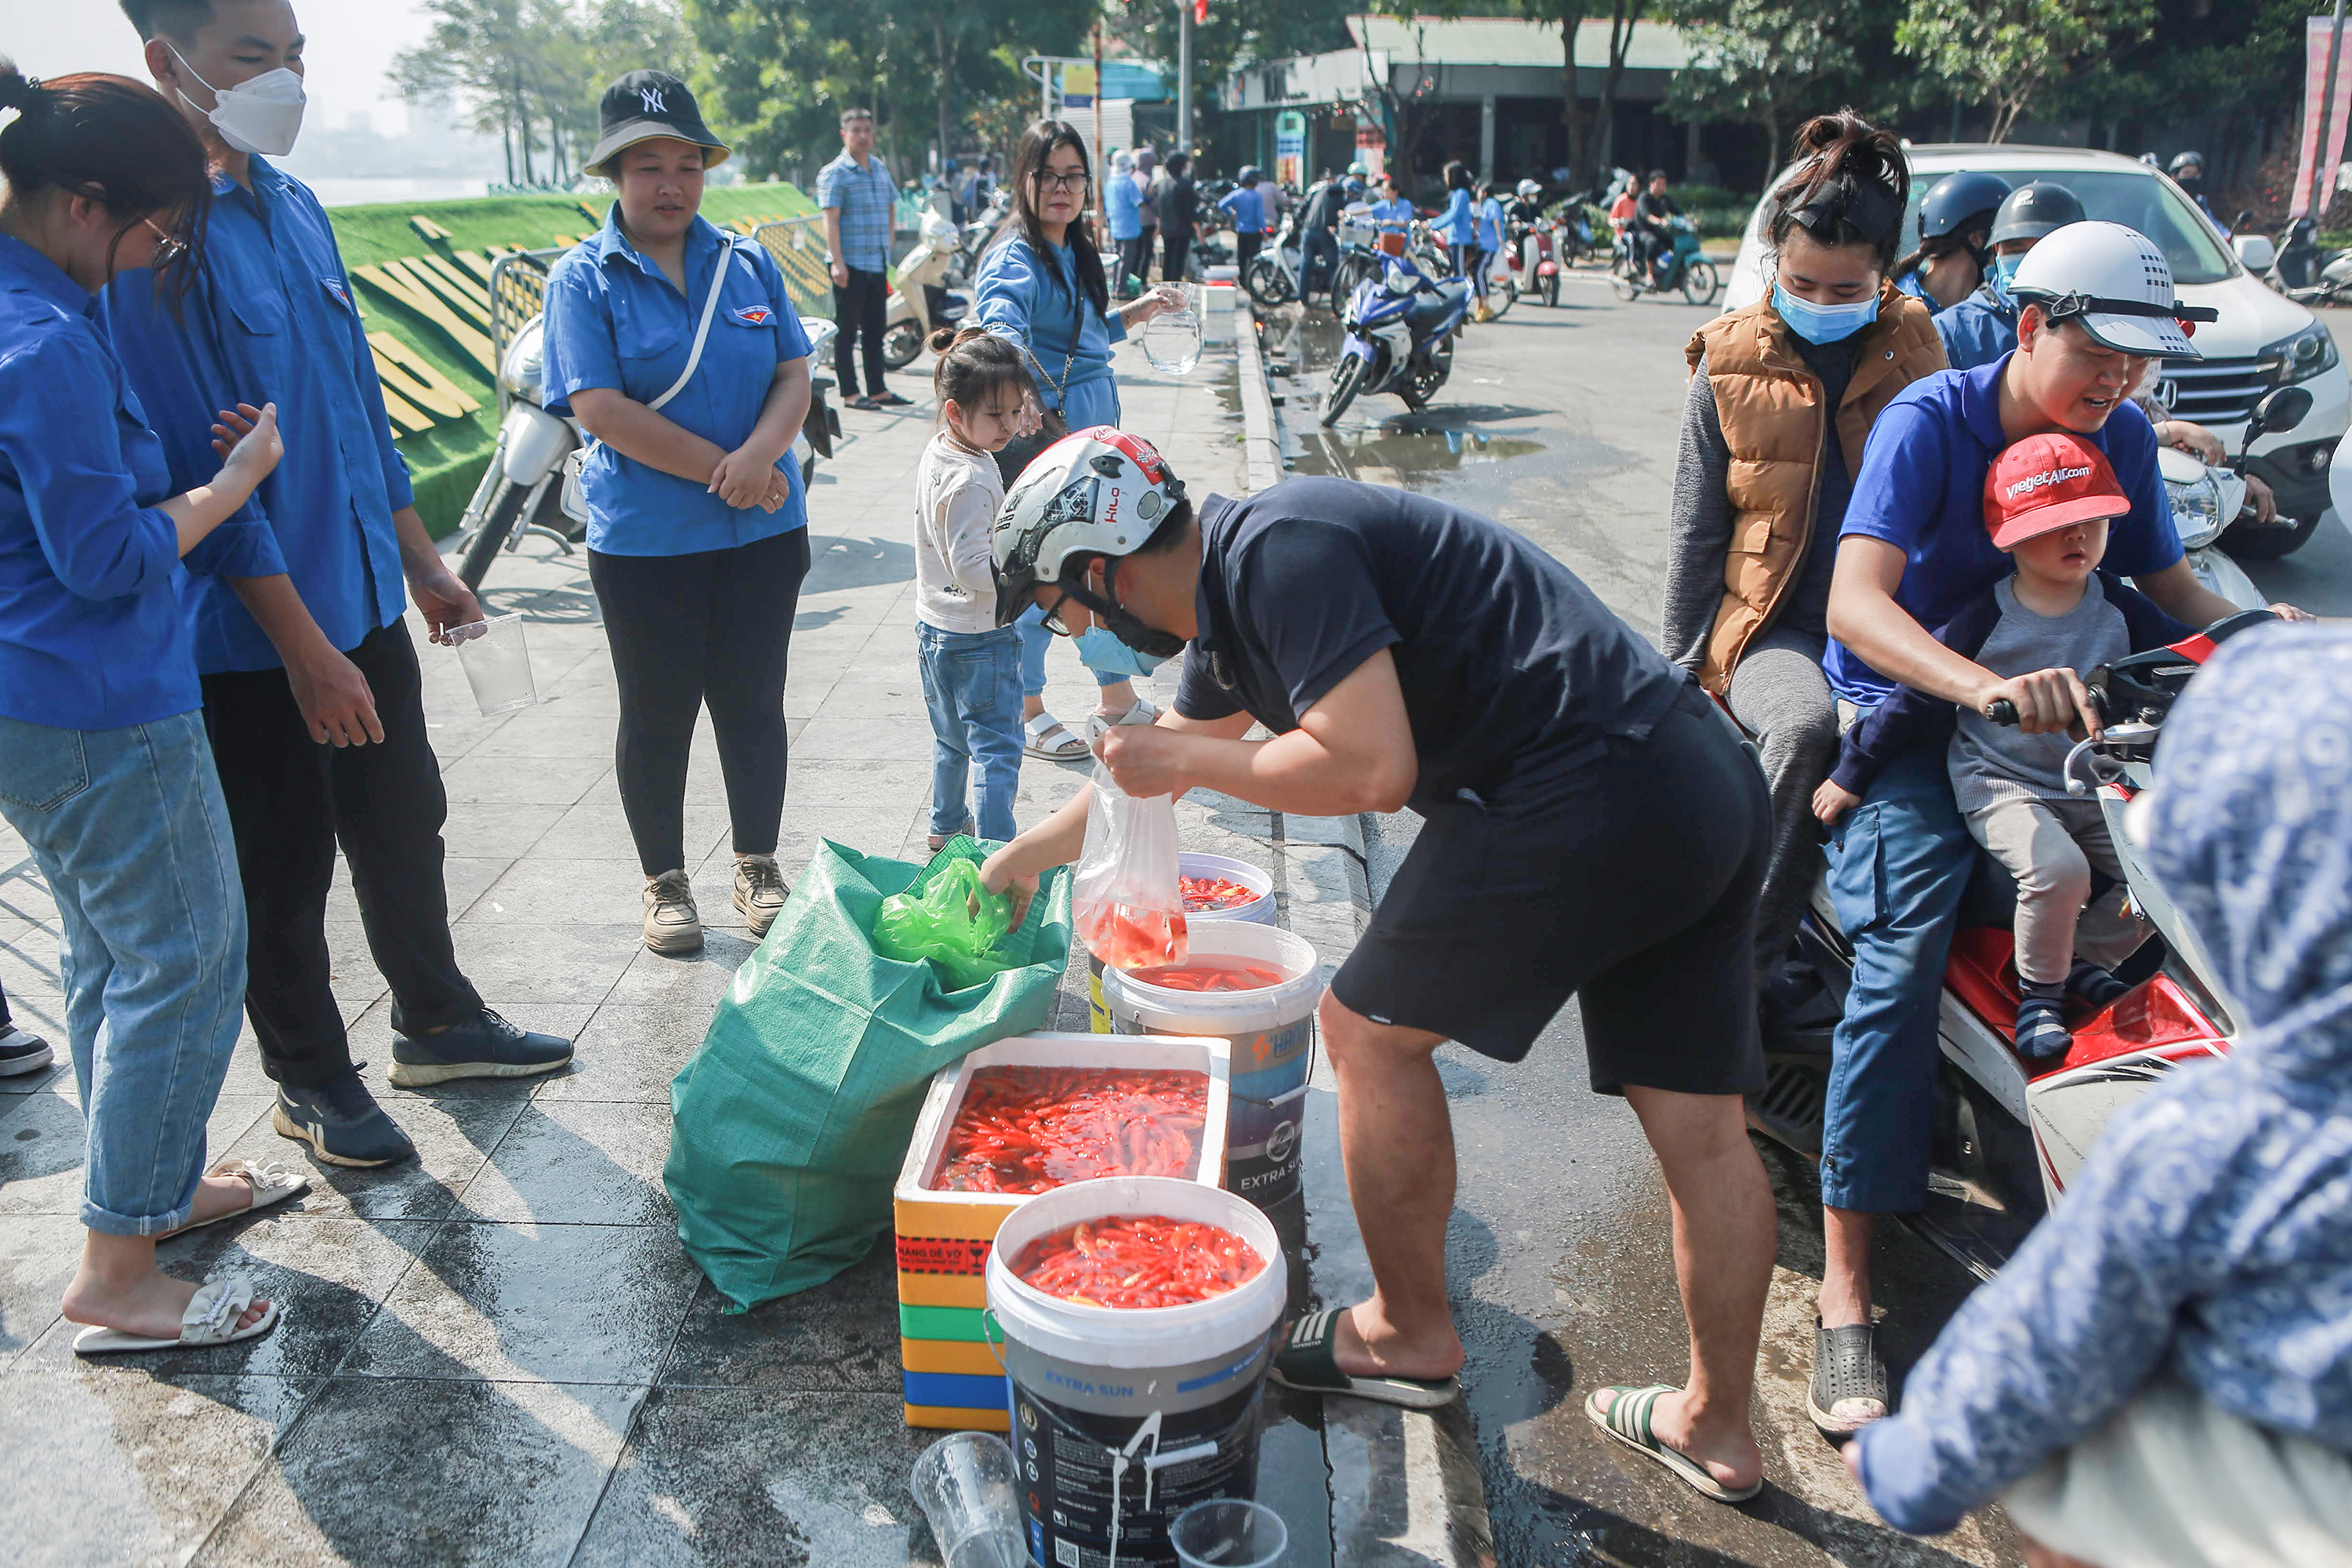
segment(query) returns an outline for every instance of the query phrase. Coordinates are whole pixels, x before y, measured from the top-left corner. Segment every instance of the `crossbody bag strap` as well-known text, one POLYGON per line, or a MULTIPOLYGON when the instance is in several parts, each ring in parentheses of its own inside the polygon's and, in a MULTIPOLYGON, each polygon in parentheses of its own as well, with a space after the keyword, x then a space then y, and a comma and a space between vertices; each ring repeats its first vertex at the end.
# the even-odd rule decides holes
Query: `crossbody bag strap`
POLYGON ((722 249, 686 366, 677 380, 662 395, 646 405, 650 410, 659 410, 684 390, 695 375, 704 351, 735 254, 732 240, 722 240, 722 249))

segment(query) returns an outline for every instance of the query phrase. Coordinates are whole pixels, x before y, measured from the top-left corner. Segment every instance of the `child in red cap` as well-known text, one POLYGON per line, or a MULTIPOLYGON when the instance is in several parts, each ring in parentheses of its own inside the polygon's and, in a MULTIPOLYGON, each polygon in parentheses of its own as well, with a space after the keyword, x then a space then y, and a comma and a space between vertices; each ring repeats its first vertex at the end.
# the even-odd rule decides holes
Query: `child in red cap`
MULTIPOLYGON (((2102 1006, 2124 990, 2109 971, 2139 946, 2147 930, 2124 907, 2121 885, 2091 905, 2091 872, 2123 877, 2098 802, 2069 796, 2063 766, 2074 741, 2063 734, 2029 735, 1906 687, 1898 689, 1846 733, 1838 766, 1814 796, 1815 814, 1830 824, 1853 805, 1881 767, 1916 743, 1946 743, 1956 801, 1976 839, 2011 871, 2017 881, 2016 957, 2021 996, 2014 1039, 2021 1055, 2040 1060, 2063 1057, 2073 1044, 2062 1013, 2069 991, 2102 1006)), ((2131 507, 2101 450, 2074 435, 2061 432, 2030 436, 2002 451, 1987 473, 1984 516, 1993 544, 2012 556, 2016 572, 1936 633, 1937 639, 2001 679, 2063 668, 2081 676, 2124 655, 2177 642, 2194 633, 2114 574, 2100 569, 2111 521, 2131 507)))

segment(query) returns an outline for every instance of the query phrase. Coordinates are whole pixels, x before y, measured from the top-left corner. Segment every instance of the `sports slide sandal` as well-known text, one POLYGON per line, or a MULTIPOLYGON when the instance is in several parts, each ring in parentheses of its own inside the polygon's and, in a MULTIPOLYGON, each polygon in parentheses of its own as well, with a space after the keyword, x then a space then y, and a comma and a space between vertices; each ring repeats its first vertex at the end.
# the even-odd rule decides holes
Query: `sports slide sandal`
POLYGON ((273 1300, 258 1321, 241 1329, 237 1322, 255 1298, 253 1281, 247 1275, 231 1274, 207 1283, 199 1289, 184 1312, 180 1335, 170 1339, 149 1338, 110 1328, 89 1326, 77 1334, 72 1346, 78 1355, 215 1347, 260 1336, 276 1328, 283 1314, 282 1303, 273 1300))
POLYGON ((1457 1378, 1434 1380, 1347 1374, 1338 1367, 1334 1349, 1338 1310, 1327 1310, 1300 1317, 1284 1331, 1269 1373, 1275 1382, 1301 1392, 1344 1395, 1419 1410, 1434 1410, 1452 1403, 1460 1394, 1457 1378))
POLYGON ((1762 1479, 1744 1489, 1732 1489, 1717 1480, 1704 1466, 1654 1436, 1650 1419, 1658 1399, 1681 1391, 1669 1385, 1612 1385, 1596 1391, 1584 1401, 1585 1415, 1605 1435, 1661 1465, 1702 1494, 1719 1501, 1733 1503, 1748 1500, 1762 1492, 1762 1479), (1595 1403, 1603 1393, 1614 1395, 1605 1413, 1595 1403))
POLYGON ((247 1205, 203 1220, 194 1221, 155 1238, 160 1242, 215 1224, 240 1219, 257 1211, 278 1205, 307 1191, 310 1184, 307 1173, 282 1166, 261 1163, 239 1158, 225 1160, 207 1172, 207 1176, 232 1177, 244 1181, 251 1193, 247 1205))

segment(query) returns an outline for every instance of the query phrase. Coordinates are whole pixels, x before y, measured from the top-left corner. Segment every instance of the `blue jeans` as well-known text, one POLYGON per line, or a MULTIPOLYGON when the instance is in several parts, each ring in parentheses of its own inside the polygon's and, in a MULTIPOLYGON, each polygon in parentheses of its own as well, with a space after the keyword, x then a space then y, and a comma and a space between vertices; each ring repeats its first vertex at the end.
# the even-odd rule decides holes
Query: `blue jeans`
POLYGON ((1922 1207, 1927 1190, 1939 1057, 1937 1019, 1948 944, 1979 850, 1954 804, 1943 747, 1921 747, 1908 752, 1880 775, 1864 796, 1835 826, 1829 847, 1832 907, 1854 951, 1853 983, 1833 1040, 1821 1171, 1822 1201, 1827 1206, 1869 1213, 1902 1213, 1922 1207))
POLYGON ((199 711, 109 731, 72 731, 0 718, 0 813, 26 841, 58 905, 62 931, 60 959, 69 1043, 88 1131, 81 1224, 106 1235, 151 1236, 185 1224, 205 1164, 206 1128, 239 1031, 246 970, 247 928, 231 826, 199 711))
MULTIPOLYGON (((1045 609, 1033 604, 1016 621, 1013 628, 1019 633, 1021 695, 1024 698, 1042 696, 1046 687, 1045 658, 1055 636, 1045 627, 1045 609)), ((1111 686, 1127 678, 1090 670, 1100 688, 1111 686)))
POLYGON ((1022 761, 1020 640, 1012 627, 976 633, 951 633, 919 622, 918 648, 925 696, 935 737, 930 833, 944 836, 961 831, 968 820, 975 821, 982 837, 1005 842, 1015 836, 1013 810, 1022 761), (979 772, 977 812, 967 804, 973 764, 979 772))

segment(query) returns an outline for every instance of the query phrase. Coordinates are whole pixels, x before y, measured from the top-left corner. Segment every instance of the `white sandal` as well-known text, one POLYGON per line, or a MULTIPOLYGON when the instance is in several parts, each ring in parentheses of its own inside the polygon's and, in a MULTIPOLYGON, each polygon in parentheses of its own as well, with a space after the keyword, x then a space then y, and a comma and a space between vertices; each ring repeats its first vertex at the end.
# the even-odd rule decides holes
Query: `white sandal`
POLYGON ((1024 754, 1050 761, 1072 761, 1087 753, 1087 744, 1049 713, 1041 713, 1025 721, 1024 726, 1026 738, 1024 747, 1024 754), (1057 734, 1062 738, 1049 742, 1047 737, 1057 734))
POLYGON ((257 1337, 274 1330, 283 1315, 282 1303, 272 1300, 257 1321, 240 1329, 238 1321, 255 1299, 251 1277, 235 1273, 209 1282, 198 1289, 183 1314, 181 1333, 171 1339, 149 1338, 110 1328, 88 1327, 75 1337, 73 1348, 78 1355, 215 1347, 257 1337))
POLYGON ((295 1169, 238 1158, 223 1161, 206 1173, 208 1176, 237 1178, 247 1183, 251 1195, 248 1205, 202 1220, 194 1221, 155 1237, 159 1243, 207 1226, 240 1218, 284 1202, 309 1190, 309 1174, 295 1169))

